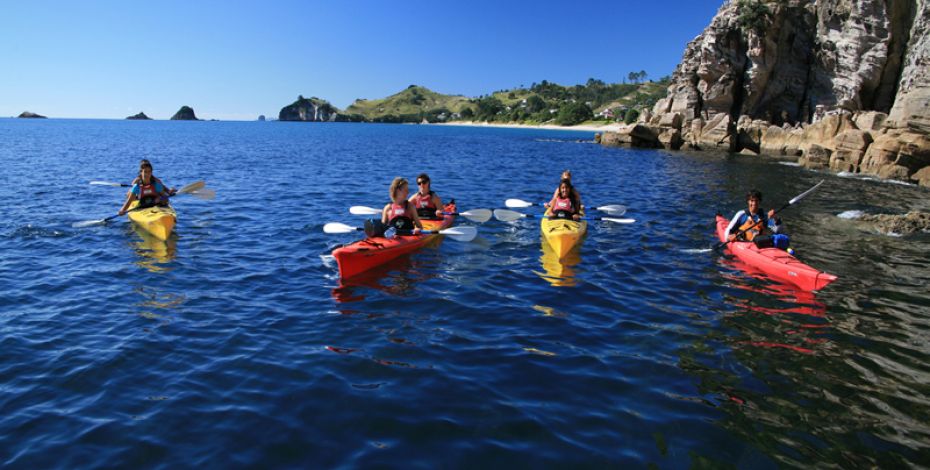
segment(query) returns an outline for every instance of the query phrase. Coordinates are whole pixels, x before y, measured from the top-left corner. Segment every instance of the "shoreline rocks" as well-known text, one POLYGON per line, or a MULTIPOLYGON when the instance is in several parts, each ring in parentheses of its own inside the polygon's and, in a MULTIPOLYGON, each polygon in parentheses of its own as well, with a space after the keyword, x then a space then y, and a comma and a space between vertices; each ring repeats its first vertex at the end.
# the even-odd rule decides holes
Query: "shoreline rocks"
POLYGON ((790 2, 757 2, 768 12, 762 27, 747 23, 740 7, 757 0, 726 2, 703 33, 688 44, 665 97, 636 124, 602 136, 601 144, 718 151, 795 158, 802 166, 898 179, 930 188, 930 67, 930 2, 919 0, 884 1, 880 0, 801 0, 790 2))
POLYGON ((868 214, 860 216, 855 220, 872 223, 879 232, 887 234, 907 235, 919 232, 930 233, 930 213, 916 211, 912 211, 902 215, 877 214, 875 215, 868 214))

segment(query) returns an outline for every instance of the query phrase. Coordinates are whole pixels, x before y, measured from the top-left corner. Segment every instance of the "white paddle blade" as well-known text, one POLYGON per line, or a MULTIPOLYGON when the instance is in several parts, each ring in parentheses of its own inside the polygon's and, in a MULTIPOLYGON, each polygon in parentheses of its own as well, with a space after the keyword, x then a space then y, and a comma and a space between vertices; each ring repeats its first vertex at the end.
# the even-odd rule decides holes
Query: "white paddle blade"
POLYGON ((206 200, 211 200, 215 199, 216 195, 216 191, 208 188, 204 188, 193 192, 191 194, 199 199, 206 200))
POLYGON ((491 210, 487 209, 475 209, 465 212, 461 212, 460 215, 465 217, 469 220, 479 223, 483 223, 488 221, 492 216, 491 210))
POLYGON ((110 186, 119 187, 122 185, 119 183, 103 181, 90 181, 90 183, 88 184, 95 185, 99 185, 110 186))
POLYGON ((356 215, 379 215, 382 211, 375 208, 364 206, 352 206, 349 210, 350 213, 356 215))
POLYGON ((76 222, 72 224, 72 228, 82 228, 99 225, 102 225, 106 223, 106 219, 100 219, 96 220, 91 220, 76 222))
POLYGON ((627 211, 627 207, 620 205, 608 205, 604 206, 600 206, 593 209, 608 213, 608 215, 615 216, 619 216, 623 215, 627 211))
POLYGON ((518 199, 507 199, 505 202, 505 206, 509 208, 525 208, 534 205, 533 203, 525 201, 518 199))
POLYGON ((788 205, 792 205, 794 204, 814 191, 826 181, 822 180, 811 188, 799 195, 795 197, 788 202, 788 205))
POLYGON ((600 220, 602 220, 607 221, 615 223, 626 224, 630 224, 635 223, 635 219, 629 218, 613 218, 605 217, 600 220))
POLYGON ((176 194, 186 194, 195 192, 204 188, 205 184, 205 181, 201 180, 187 185, 178 190, 176 194))
POLYGON ((466 242, 472 241, 477 236, 477 230, 475 227, 467 226, 463 226, 459 227, 454 227, 438 231, 439 233, 457 241, 466 242))
POLYGON ((325 224, 323 228, 324 233, 333 234, 341 234, 355 232, 357 228, 341 223, 335 222, 331 222, 325 224))
POLYGON ((510 222, 526 217, 526 215, 519 212, 509 210, 505 209, 495 209, 493 212, 495 218, 501 221, 506 222, 510 222))

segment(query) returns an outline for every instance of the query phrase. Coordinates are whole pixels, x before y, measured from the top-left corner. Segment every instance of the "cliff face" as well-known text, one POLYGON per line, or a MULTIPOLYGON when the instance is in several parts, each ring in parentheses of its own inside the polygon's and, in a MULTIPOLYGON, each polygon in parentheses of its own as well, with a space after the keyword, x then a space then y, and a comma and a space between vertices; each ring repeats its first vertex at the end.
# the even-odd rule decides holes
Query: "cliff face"
POLYGON ((338 110, 326 101, 315 98, 307 99, 300 95, 296 101, 280 110, 279 115, 279 121, 296 121, 319 122, 332 121, 336 119, 338 110))
POLYGON ((605 143, 643 144, 642 135, 655 135, 646 145, 739 151, 746 149, 757 153, 798 156, 803 164, 915 181, 930 186, 930 162, 930 66, 930 0, 743 0, 725 3, 705 31, 687 45, 682 62, 674 72, 667 98, 657 102, 650 117, 632 129, 607 138, 605 143))

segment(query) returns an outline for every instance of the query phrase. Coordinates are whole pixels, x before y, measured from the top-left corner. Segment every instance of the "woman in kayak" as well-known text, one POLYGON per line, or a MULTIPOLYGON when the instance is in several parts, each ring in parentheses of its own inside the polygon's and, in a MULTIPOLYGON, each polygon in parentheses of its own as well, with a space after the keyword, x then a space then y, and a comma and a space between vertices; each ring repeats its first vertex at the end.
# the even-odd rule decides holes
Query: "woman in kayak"
POLYGON ((731 220, 727 228, 728 240, 733 241, 753 241, 759 246, 765 245, 770 246, 784 244, 783 248, 787 248, 787 237, 783 236, 785 241, 781 242, 780 237, 774 240, 769 234, 778 234, 784 230, 781 220, 775 217, 775 210, 769 210, 767 214, 761 207, 762 193, 754 189, 746 193, 748 210, 739 210, 731 220))
MULTIPOLYGON (((574 186, 571 186, 572 195, 577 202, 579 208, 582 208, 580 194, 574 186)), ((563 180, 568 180, 571 185, 572 174, 570 170, 566 169, 561 174, 560 182, 563 180)), ((553 199, 559 196, 559 192, 560 188, 558 186, 554 192, 552 197, 553 199)), ((544 206, 549 207, 548 202, 544 206)))
POLYGON ((151 164, 146 161, 140 165, 140 181, 132 186, 125 202, 119 211, 119 215, 125 214, 130 205, 134 201, 140 201, 139 207, 150 207, 158 205, 167 205, 170 193, 166 187, 159 181, 153 179, 151 164))
MULTIPOLYGON (((145 166, 152 168, 150 161, 146 159, 142 159, 140 162, 140 168, 139 173, 135 179, 130 183, 133 185, 139 184, 141 181, 142 168, 145 166)), ((176 188, 170 188, 166 185, 157 177, 153 175, 150 177, 156 182, 167 188, 170 195, 176 194, 177 190, 176 188)))
POLYGON ((573 192, 573 188, 569 179, 562 179, 557 192, 546 206, 548 207, 546 214, 551 217, 578 220, 580 219, 581 206, 579 201, 573 192))
POLYGON ((418 187, 418 191, 408 200, 416 206, 416 211, 419 217, 425 219, 440 219, 443 217, 442 210, 443 205, 440 198, 435 192, 431 190, 431 184, 429 176, 425 173, 421 173, 416 180, 418 187))
POLYGON ((407 180, 401 177, 396 177, 392 182, 390 186, 391 203, 387 204, 384 208, 382 214, 381 222, 384 227, 393 227, 399 231, 411 231, 414 235, 419 234, 423 227, 413 203, 407 200, 409 189, 407 180))

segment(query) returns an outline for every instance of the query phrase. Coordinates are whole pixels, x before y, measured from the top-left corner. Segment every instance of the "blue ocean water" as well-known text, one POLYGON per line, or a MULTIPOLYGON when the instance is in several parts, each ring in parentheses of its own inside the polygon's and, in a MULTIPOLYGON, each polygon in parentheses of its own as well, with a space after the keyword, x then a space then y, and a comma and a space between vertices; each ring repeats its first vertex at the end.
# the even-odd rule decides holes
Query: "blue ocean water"
POLYGON ((15 468, 136 467, 435 467, 694 466, 921 466, 930 463, 930 292, 930 239, 924 235, 889 237, 837 214, 854 209, 872 213, 930 209, 926 190, 814 172, 760 158, 607 148, 590 143, 593 133, 406 125, 0 119, 0 365, 0 465, 15 468), (473 243, 446 240, 351 282, 341 282, 329 251, 356 236, 323 234, 326 221, 361 224, 349 205, 383 206, 392 177, 428 172, 443 199, 455 198, 461 210, 502 207, 507 197, 544 202, 568 167, 587 205, 624 204, 635 225, 594 222, 579 250, 560 262, 545 251, 536 221, 484 223, 473 243), (841 277, 820 293, 805 293, 745 272, 711 247, 714 213, 740 210, 746 189, 760 188, 768 206, 778 205, 825 178, 821 189, 784 213, 799 259, 841 277), (177 235, 160 243, 121 218, 104 226, 72 229, 72 223, 116 214, 126 189, 88 185, 91 179, 129 183, 141 157, 153 160, 155 175, 176 188, 203 178, 218 194, 214 201, 179 195, 177 235))

